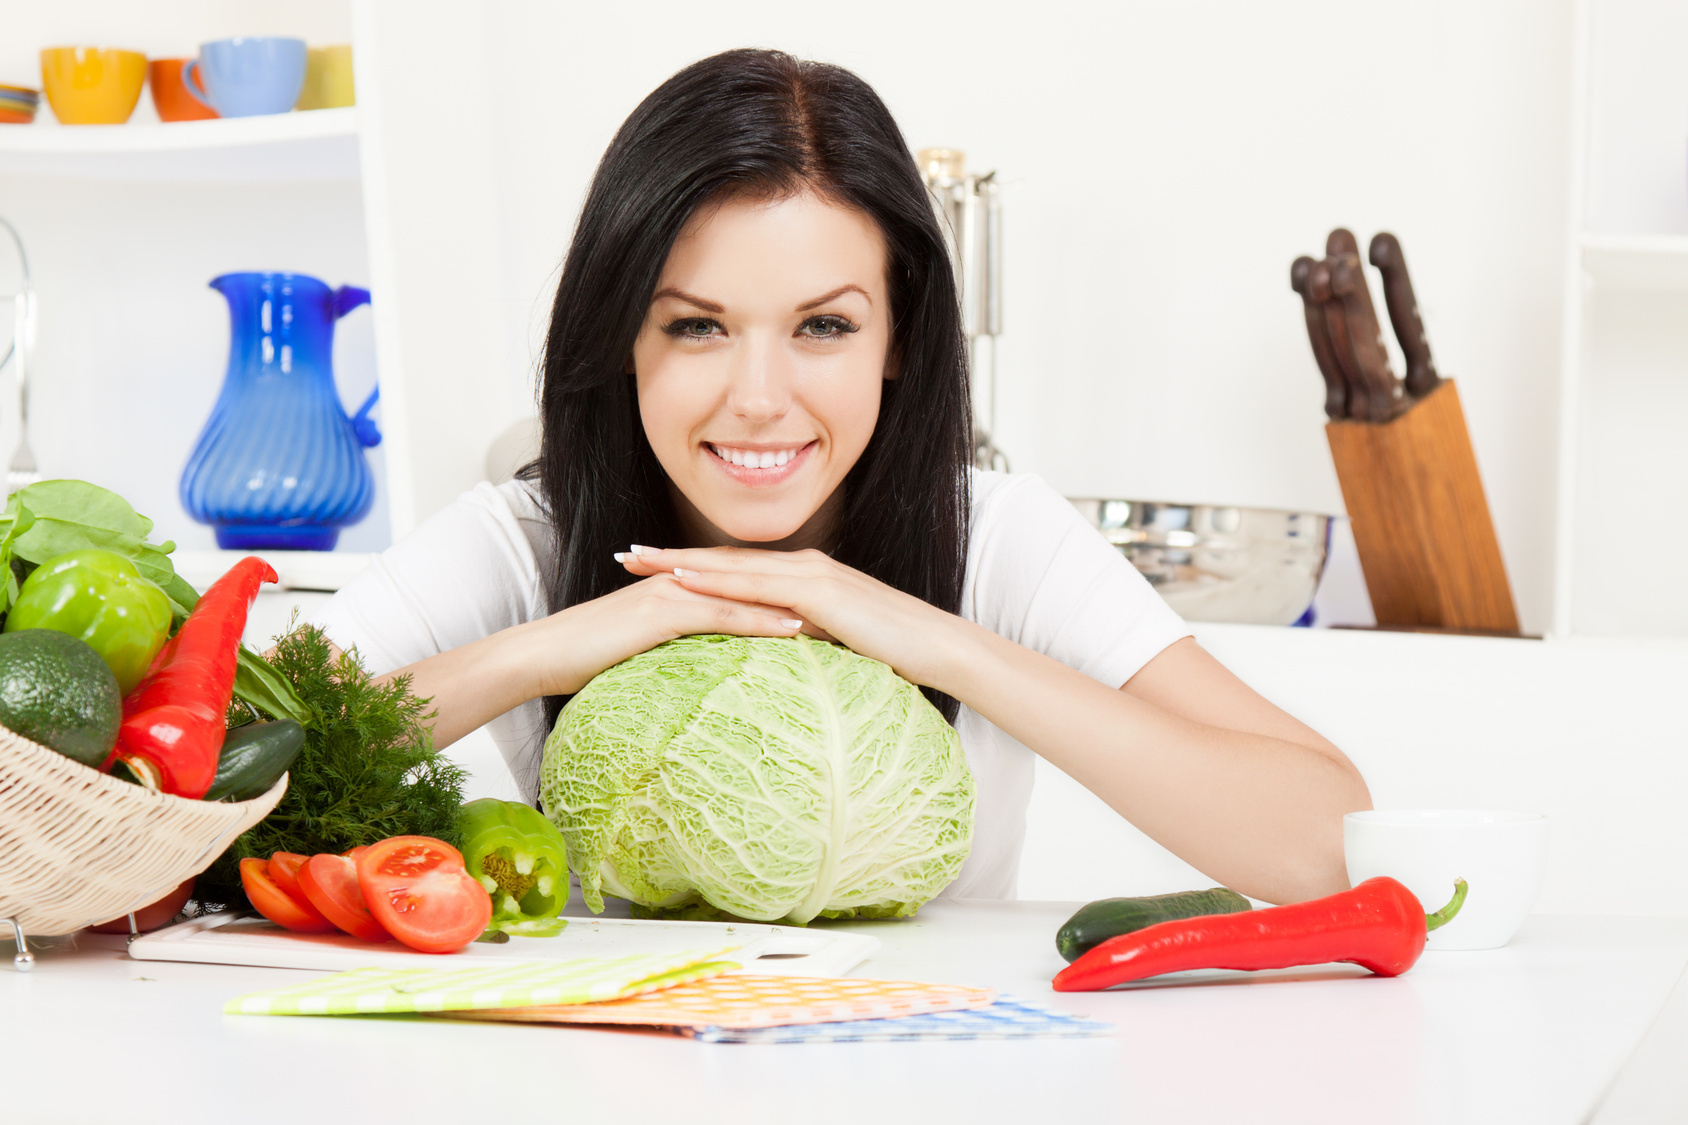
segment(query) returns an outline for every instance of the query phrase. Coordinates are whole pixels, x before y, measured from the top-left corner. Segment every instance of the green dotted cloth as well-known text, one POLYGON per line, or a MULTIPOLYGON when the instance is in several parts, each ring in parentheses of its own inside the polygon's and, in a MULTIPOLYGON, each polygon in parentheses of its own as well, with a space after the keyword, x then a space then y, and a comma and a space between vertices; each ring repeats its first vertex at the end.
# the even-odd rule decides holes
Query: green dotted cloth
POLYGON ((518 963, 493 967, 392 969, 372 968, 347 971, 294 986, 246 995, 227 1002, 224 1011, 231 1014, 270 1015, 348 1015, 446 1011, 589 1003, 618 999, 740 969, 739 963, 719 959, 741 947, 735 946, 670 953, 518 963))

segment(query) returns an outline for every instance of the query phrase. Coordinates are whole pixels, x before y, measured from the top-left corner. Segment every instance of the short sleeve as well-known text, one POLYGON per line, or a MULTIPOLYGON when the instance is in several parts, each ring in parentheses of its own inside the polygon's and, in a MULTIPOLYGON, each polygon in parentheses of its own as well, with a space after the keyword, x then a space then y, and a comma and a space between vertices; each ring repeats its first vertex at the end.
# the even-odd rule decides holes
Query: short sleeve
POLYGON ((526 482, 514 481, 499 486, 483 483, 422 523, 408 536, 384 552, 313 615, 311 621, 342 649, 356 648, 364 667, 377 676, 543 616, 545 603, 536 544, 544 543, 547 530, 535 496, 526 482))
POLYGON ((975 474, 974 520, 968 559, 968 589, 964 591, 964 615, 1004 637, 1049 656, 1113 688, 1119 688, 1158 653, 1192 632, 1136 569, 1086 521, 1073 506, 1035 474, 975 474))

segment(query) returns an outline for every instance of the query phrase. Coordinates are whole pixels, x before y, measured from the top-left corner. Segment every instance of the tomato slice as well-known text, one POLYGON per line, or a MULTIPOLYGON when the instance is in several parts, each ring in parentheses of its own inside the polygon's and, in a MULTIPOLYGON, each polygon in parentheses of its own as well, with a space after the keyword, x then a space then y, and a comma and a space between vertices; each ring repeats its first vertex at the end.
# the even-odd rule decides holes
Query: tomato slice
POLYGON ((296 871, 298 882, 307 900, 337 927, 351 935, 370 942, 383 942, 391 940, 391 935, 371 916, 358 883, 356 865, 352 859, 340 855, 320 854, 312 857, 296 871))
POLYGON ((269 862, 268 873, 271 880, 285 893, 296 901, 303 902, 305 897, 298 883, 297 873, 299 869, 310 857, 304 855, 277 851, 271 855, 269 862))
POLYGON ((307 933, 323 933, 336 931, 334 925, 307 903, 303 904, 293 899, 278 887, 268 874, 269 863, 256 857, 240 860, 240 871, 243 887, 252 905, 265 918, 290 930, 307 933))
POLYGON ((491 919, 491 898, 481 884, 467 873, 461 853, 441 840, 419 836, 399 836, 375 843, 357 861, 357 879, 373 917, 401 942, 422 952, 449 953, 481 935, 491 919))

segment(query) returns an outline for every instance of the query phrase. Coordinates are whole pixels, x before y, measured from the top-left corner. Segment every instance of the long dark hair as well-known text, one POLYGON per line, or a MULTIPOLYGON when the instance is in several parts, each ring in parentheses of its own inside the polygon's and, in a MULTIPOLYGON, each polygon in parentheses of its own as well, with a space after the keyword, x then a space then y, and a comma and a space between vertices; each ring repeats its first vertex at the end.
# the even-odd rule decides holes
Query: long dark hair
MULTIPOLYGON (((883 233, 888 248, 892 355, 899 377, 885 384, 874 434, 843 483, 845 493, 833 557, 951 613, 960 608, 967 544, 971 424, 966 355, 957 294, 945 242, 919 171, 891 114, 872 88, 850 71, 773 51, 743 49, 718 54, 680 70, 645 98, 620 128, 597 168, 562 271, 545 343, 540 403, 543 433, 539 458, 526 475, 537 478, 557 538, 547 590, 552 612, 602 596, 633 581, 611 556, 631 544, 684 545, 665 474, 643 434, 633 377, 624 370, 672 245, 698 207, 738 192, 772 199, 806 190, 869 215, 883 233)), ((927 692, 952 723, 958 710, 955 700, 927 692)), ((546 699, 546 727, 554 723, 564 698, 546 699)))

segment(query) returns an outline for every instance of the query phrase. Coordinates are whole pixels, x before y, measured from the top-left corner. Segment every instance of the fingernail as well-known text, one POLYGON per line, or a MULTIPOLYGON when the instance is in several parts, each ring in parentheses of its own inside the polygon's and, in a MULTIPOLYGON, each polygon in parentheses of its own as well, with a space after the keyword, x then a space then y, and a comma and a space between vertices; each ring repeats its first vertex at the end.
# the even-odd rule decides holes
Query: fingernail
POLYGON ((635 556, 628 552, 615 552, 613 555, 614 560, 619 563, 624 563, 635 556))
POLYGON ((630 548, 631 553, 635 556, 640 556, 648 552, 654 553, 654 549, 633 543, 630 548))
POLYGON ((780 623, 787 628, 792 629, 800 629, 804 623, 799 619, 780 619, 780 623))
POLYGON ((679 568, 674 568, 673 573, 676 577, 682 578, 699 576, 700 572, 692 571, 679 568))

